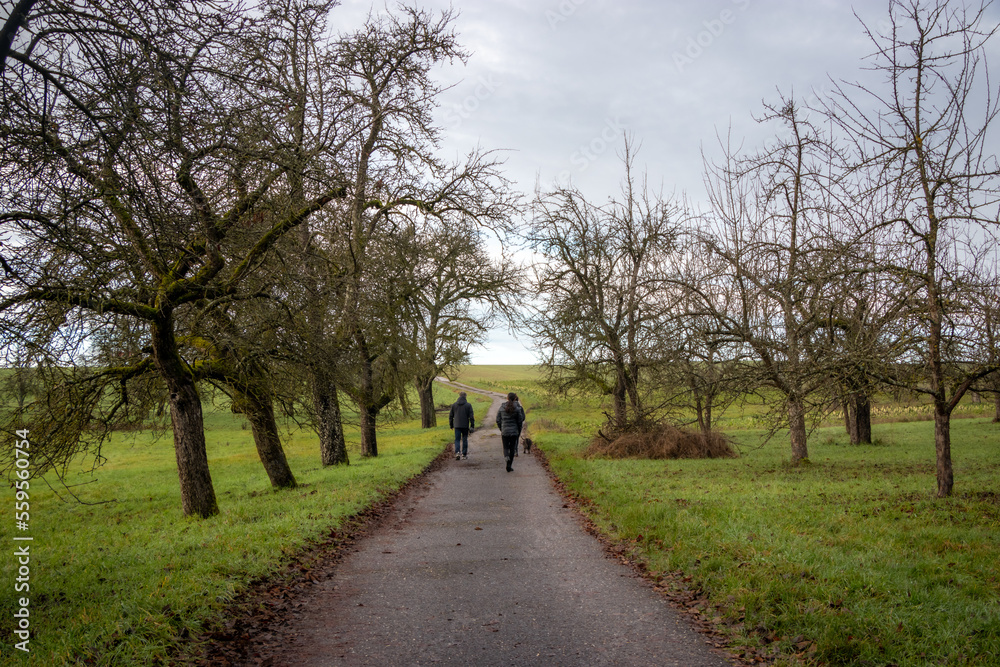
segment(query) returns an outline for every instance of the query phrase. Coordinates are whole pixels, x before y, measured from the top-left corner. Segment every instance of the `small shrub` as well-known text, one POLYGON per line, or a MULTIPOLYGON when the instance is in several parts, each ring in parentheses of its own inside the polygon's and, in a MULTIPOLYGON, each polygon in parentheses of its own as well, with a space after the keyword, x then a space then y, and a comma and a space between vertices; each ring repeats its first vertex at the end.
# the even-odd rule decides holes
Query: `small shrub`
POLYGON ((660 425, 648 430, 626 432, 609 437, 599 432, 587 450, 587 455, 593 457, 661 459, 696 458, 735 458, 739 456, 725 436, 717 432, 710 432, 707 436, 699 432, 686 431, 669 425, 660 425))

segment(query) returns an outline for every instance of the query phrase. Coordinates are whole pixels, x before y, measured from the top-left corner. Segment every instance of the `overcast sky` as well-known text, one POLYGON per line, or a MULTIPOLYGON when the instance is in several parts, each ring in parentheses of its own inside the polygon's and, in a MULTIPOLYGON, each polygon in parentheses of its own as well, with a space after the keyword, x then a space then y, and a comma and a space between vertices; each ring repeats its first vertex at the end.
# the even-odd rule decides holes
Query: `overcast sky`
MULTIPOLYGON (((454 157, 476 146, 507 151, 508 176, 526 193, 532 192, 537 181, 544 187, 571 180, 596 202, 616 193, 621 176, 622 132, 630 133, 642 145, 636 163, 668 194, 685 195, 694 202, 703 201, 702 154, 718 156, 717 133, 731 132, 752 147, 776 131, 760 127, 751 116, 760 114, 763 102, 774 102, 780 92, 804 99, 828 95, 831 78, 853 80, 865 77, 862 58, 872 51, 856 14, 874 28, 887 17, 887 2, 759 0, 550 0, 458 0, 452 4, 459 14, 456 25, 462 44, 473 53, 467 64, 444 68, 439 78, 453 87, 442 96, 438 117, 446 132, 445 150, 454 157)), ((536 355, 503 330, 495 330, 487 347, 473 350, 473 363, 536 363, 536 355)), ((346 0, 336 14, 353 22, 370 8, 371 2, 346 0)), ((425 8, 448 8, 448 1, 422 0, 425 8)))

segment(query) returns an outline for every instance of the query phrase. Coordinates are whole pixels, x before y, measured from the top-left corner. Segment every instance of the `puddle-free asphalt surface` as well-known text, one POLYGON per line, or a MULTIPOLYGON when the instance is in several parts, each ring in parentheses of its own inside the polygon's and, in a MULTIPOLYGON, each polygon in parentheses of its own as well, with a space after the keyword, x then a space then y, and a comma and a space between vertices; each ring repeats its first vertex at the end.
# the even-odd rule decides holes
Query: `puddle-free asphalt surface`
POLYGON ((494 424, 497 397, 488 415, 477 415, 480 428, 471 436, 469 460, 450 460, 414 491, 402 497, 389 523, 358 542, 330 579, 319 584, 292 620, 292 639, 280 651, 282 665, 589 665, 674 665, 686 667, 721 667, 733 664, 716 652, 630 568, 606 556, 601 544, 584 530, 573 509, 566 507, 534 455, 519 454, 512 473, 506 473, 499 434, 494 424))

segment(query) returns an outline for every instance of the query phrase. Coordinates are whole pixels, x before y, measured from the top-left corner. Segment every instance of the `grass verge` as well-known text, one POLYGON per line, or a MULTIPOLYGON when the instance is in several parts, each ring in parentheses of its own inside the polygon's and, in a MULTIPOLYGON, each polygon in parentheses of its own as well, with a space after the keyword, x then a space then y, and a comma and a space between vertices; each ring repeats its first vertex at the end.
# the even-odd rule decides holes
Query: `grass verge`
MULTIPOLYGON (((182 516, 172 442, 169 433, 157 439, 151 432, 117 434, 103 451, 109 461, 92 475, 77 471, 68 480, 80 502, 63 500, 41 480, 31 480, 31 496, 30 655, 14 649, 15 595, 0 595, 0 664, 37 665, 164 665, 180 642, 202 631, 249 582, 276 571, 284 563, 359 512, 391 494, 428 466, 452 437, 447 428, 422 430, 418 421, 397 421, 379 429, 379 457, 361 458, 357 432, 347 429, 351 466, 324 469, 319 463, 318 441, 312 431, 293 429, 282 438, 287 457, 299 484, 295 490, 273 491, 256 455, 249 429, 242 417, 217 408, 206 413, 206 430, 212 474, 221 514, 206 521, 182 516)), ((14 557, 0 559, 2 578, 12 591, 17 565, 14 557)), ((455 400, 450 390, 436 388, 440 400, 455 400)), ((53 483, 53 488, 66 499, 67 493, 53 483)), ((6 496, 13 505, 13 489, 6 496)))
POLYGON ((810 463, 790 466, 786 435, 766 441, 761 431, 729 431, 743 452, 739 459, 675 460, 613 460, 586 456, 589 437, 600 418, 599 403, 582 399, 559 400, 527 386, 522 390, 534 441, 547 457, 551 468, 600 531, 702 620, 714 623, 749 660, 781 665, 995 666, 1000 645, 1000 427, 984 419, 961 419, 951 423, 957 493, 946 500, 934 498, 933 424, 926 422, 880 424, 875 427, 876 446, 850 446, 842 428, 817 429, 810 438, 810 463))

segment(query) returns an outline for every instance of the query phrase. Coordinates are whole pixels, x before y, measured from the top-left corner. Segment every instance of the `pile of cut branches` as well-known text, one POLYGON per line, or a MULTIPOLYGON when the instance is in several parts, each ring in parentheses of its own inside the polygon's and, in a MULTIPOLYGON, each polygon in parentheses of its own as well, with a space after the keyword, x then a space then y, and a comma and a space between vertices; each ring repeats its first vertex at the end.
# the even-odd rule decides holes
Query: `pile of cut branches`
POLYGON ((599 431, 588 448, 587 457, 667 459, 692 458, 735 458, 739 456, 725 436, 717 432, 703 433, 683 430, 671 425, 663 424, 651 428, 638 430, 629 430, 609 435, 599 431))

